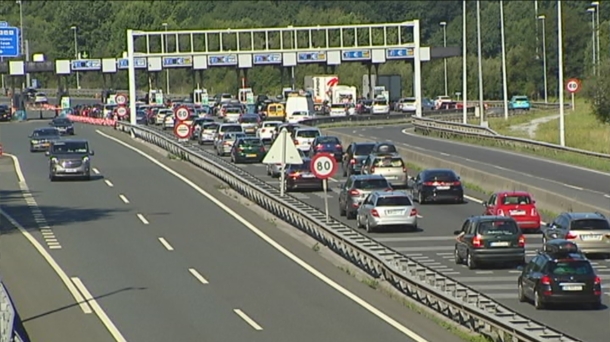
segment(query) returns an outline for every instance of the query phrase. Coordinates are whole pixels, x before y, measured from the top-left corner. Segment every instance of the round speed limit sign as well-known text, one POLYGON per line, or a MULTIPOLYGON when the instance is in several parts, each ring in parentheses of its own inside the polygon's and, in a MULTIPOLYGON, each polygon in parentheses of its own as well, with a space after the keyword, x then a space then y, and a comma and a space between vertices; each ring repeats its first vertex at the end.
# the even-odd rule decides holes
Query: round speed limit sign
POLYGON ((337 163, 333 155, 329 153, 319 153, 312 158, 310 167, 312 172, 317 178, 322 179, 327 179, 332 177, 336 173, 337 169, 337 163))
POLYGON ((119 105, 126 105, 127 103, 127 96, 123 94, 117 94, 115 97, 115 102, 119 105))
POLYGON ((569 79, 566 84, 566 90, 571 93, 573 94, 578 92, 580 90, 581 82, 579 79, 573 78, 571 79, 569 79))
POLYGON ((190 112, 189 108, 184 106, 179 106, 181 107, 176 108, 174 113, 175 115, 175 119, 178 121, 186 121, 190 116, 190 112))
POLYGON ((124 106, 118 106, 116 110, 117 115, 121 117, 127 116, 128 112, 127 108, 124 106))

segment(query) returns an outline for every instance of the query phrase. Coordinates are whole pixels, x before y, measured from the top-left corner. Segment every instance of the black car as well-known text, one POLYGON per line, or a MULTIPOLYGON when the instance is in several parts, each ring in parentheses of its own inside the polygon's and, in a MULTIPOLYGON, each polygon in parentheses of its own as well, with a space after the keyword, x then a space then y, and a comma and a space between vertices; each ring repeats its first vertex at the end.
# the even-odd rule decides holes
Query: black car
POLYGON ((316 154, 321 153, 328 153, 332 154, 337 162, 341 161, 343 157, 343 147, 339 138, 332 136, 318 136, 313 140, 309 154, 312 159, 316 154))
POLYGON ((453 232, 457 235, 454 252, 455 263, 460 264, 465 263, 469 269, 475 269, 481 264, 490 264, 513 263, 520 265, 525 265, 525 238, 516 222, 513 218, 504 216, 472 216, 464 222, 461 229, 453 232))
POLYGON ((12 117, 11 112, 11 111, 8 105, 0 105, 0 121, 10 121, 12 117))
POLYGON ((447 169, 429 169, 420 172, 416 177, 412 179, 412 197, 417 200, 421 205, 429 202, 445 202, 464 203, 464 190, 460 178, 453 170, 447 169))
POLYGON ((73 124, 68 118, 60 117, 56 118, 55 118, 48 124, 53 127, 54 127, 59 131, 61 135, 75 135, 75 132, 73 124))
POLYGON ((312 160, 308 159, 303 159, 303 164, 291 164, 286 166, 285 171, 285 187, 286 191, 302 190, 323 190, 323 181, 315 176, 311 171, 310 165, 312 160))
POLYGON ((518 297, 520 302, 532 301, 536 309, 543 309, 552 304, 571 304, 586 305, 595 310, 602 307, 602 291, 601 278, 597 276, 591 264, 579 250, 575 243, 562 239, 554 239, 544 244, 543 248, 523 269, 517 281, 518 289, 518 297))
POLYGON ((376 143, 372 142, 366 142, 356 143, 356 142, 349 145, 343 156, 342 163, 343 176, 348 177, 353 174, 360 174, 362 167, 362 163, 371 153, 376 143))
POLYGON ((275 140, 279 135, 280 132, 285 128, 290 136, 291 135, 292 135, 297 128, 299 128, 304 127, 298 124, 294 124, 286 123, 287 124, 283 124, 277 127, 272 138, 272 141, 276 141, 275 140))

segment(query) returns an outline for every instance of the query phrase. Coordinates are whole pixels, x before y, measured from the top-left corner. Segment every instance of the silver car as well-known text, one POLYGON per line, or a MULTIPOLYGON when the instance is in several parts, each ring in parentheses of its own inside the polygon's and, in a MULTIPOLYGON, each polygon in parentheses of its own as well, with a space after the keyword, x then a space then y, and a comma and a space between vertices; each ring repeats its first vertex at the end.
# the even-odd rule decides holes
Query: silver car
POLYGON ((373 175, 371 174, 381 175, 387 179, 394 188, 399 187, 407 187, 408 183, 408 175, 406 166, 400 155, 396 153, 390 154, 370 154, 363 162, 361 173, 367 175, 373 175))
MULTIPOLYGON (((267 175, 271 176, 273 178, 277 178, 281 176, 282 169, 281 164, 281 163, 269 163, 271 164, 267 164, 267 175)), ((307 157, 303 151, 299 150, 298 151, 301 158, 302 159, 306 159, 307 157)))
POLYGON ((35 129, 29 137, 29 142, 30 152, 34 152, 47 151, 52 142, 56 141, 61 139, 60 133, 57 128, 51 127, 45 127, 41 128, 35 129))
POLYGON ((577 244, 579 250, 587 254, 599 254, 610 255, 610 223, 606 217, 600 213, 574 212, 563 212, 544 228, 542 229, 543 239, 543 244, 550 240, 557 239, 563 239, 568 240, 577 244))
POLYGON ((215 143, 216 154, 220 156, 224 156, 230 153, 232 149, 233 145, 237 139, 246 137, 246 134, 242 132, 235 133, 233 132, 229 132, 223 135, 222 139, 217 140, 215 143))
POLYGON ((339 204, 339 211, 341 216, 346 216, 347 219, 353 219, 356 217, 357 209, 363 201, 370 193, 378 191, 392 191, 391 185, 389 183, 382 175, 353 175, 348 178, 344 184, 340 185, 338 198, 339 204))
POLYGON ((215 134, 219 126, 219 124, 214 122, 209 122, 211 123, 204 123, 201 127, 198 138, 198 143, 201 145, 208 143, 213 143, 215 138, 215 134))
POLYGON ((389 192, 374 192, 368 195, 358 209, 356 219, 358 228, 366 228, 366 231, 370 233, 379 230, 384 227, 407 227, 413 230, 417 230, 418 224, 418 213, 410 196, 405 191, 393 191, 389 192))
POLYGON ((53 142, 45 154, 49 159, 49 178, 52 182, 59 178, 83 178, 89 180, 91 177, 91 165, 90 160, 94 153, 90 148, 87 140, 62 140, 53 142))

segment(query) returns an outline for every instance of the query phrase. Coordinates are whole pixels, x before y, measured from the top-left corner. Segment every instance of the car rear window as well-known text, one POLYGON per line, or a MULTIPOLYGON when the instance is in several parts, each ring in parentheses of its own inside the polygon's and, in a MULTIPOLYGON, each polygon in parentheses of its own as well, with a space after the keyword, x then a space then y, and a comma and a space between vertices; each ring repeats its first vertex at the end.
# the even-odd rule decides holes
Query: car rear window
POLYGON ((573 230, 585 231, 592 230, 610 230, 610 225, 607 220, 597 219, 581 219, 572 221, 570 229, 573 230))
POLYGON ((355 145, 355 150, 354 154, 357 155, 367 155, 371 153, 374 147, 374 145, 372 144, 366 144, 362 145, 355 145))
POLYGON ((589 275, 594 273, 593 269, 591 265, 588 261, 582 260, 573 260, 571 261, 561 261, 549 264, 549 272, 553 275, 561 276, 564 275, 589 275))
POLYGON ((262 146, 262 144, 261 140, 257 139, 249 139, 245 140, 242 140, 240 144, 240 146, 242 146, 257 147, 262 146))
POLYGON ((412 203, 409 197, 405 196, 393 196, 389 197, 383 197, 379 198, 376 205, 377 207, 398 206, 412 206, 412 203))
POLYGON ((217 129, 219 125, 217 124, 203 124, 203 125, 202 129, 207 130, 215 130, 217 129))
POLYGON ((292 171, 303 172, 309 172, 310 170, 310 163, 304 163, 302 164, 293 164, 290 166, 290 170, 292 171))
POLYGON ((320 144, 340 144, 340 142, 338 138, 334 137, 318 137, 317 142, 320 144))
POLYGON ((390 187, 386 179, 382 179, 379 178, 375 179, 370 179, 356 180, 354 184, 354 188, 359 189, 367 190, 368 189, 377 189, 386 188, 390 187))
POLYGON ((375 101, 374 104, 376 106, 387 106, 388 104, 388 102, 384 100, 380 101, 375 101))
POLYGON ((519 233, 519 229, 515 223, 511 221, 503 220, 501 221, 489 221, 481 222, 479 225, 478 233, 482 235, 513 235, 519 233))
POLYGON ((403 167, 404 163, 401 158, 397 157, 387 157, 385 158, 379 158, 375 159, 374 166, 377 167, 403 167))
POLYGON ((435 181, 448 182, 452 182, 457 180, 457 176, 452 172, 446 171, 433 171, 435 172, 430 172, 425 174, 424 181, 435 181))
POLYGON ((297 137, 310 138, 314 138, 319 136, 320 134, 320 132, 316 130, 301 130, 303 131, 298 131, 296 134, 297 137))
POLYGON ((524 196, 505 196, 502 200, 502 204, 507 205, 527 205, 532 204, 532 199, 528 196, 522 195, 524 196))
POLYGON ((221 129, 224 132, 242 132, 242 127, 239 125, 232 125, 230 126, 222 126, 221 129))
POLYGON ((527 102, 528 100, 528 98, 526 97, 515 97, 515 99, 513 100, 518 101, 522 101, 527 102))
POLYGON ((243 123, 257 123, 259 120, 259 118, 254 116, 247 116, 249 117, 244 117, 240 118, 240 122, 243 123))

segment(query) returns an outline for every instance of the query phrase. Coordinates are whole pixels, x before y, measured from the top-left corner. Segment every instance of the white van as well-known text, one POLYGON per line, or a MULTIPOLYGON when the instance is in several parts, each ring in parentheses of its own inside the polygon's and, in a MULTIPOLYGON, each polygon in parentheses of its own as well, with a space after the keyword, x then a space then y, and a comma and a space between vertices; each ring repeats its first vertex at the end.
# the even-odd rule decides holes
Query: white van
POLYGON ((311 97, 295 95, 290 95, 287 99, 285 107, 285 111, 287 118, 296 112, 314 112, 314 105, 313 101, 311 97))
POLYGON ((311 119, 314 118, 314 112, 298 111, 290 114, 286 116, 286 122, 291 123, 299 123, 305 120, 311 119))

